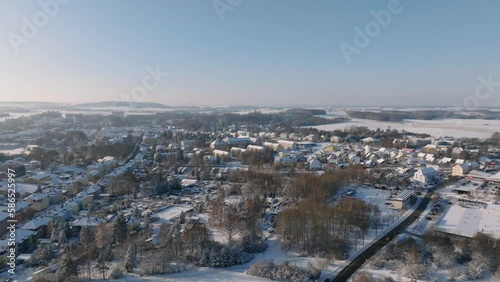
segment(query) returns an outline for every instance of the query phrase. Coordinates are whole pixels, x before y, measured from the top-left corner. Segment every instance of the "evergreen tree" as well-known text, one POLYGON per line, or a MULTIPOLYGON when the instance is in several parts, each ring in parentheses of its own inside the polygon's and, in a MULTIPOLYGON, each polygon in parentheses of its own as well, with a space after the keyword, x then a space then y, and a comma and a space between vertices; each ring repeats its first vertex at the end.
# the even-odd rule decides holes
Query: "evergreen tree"
POLYGON ((67 222, 65 222, 64 226, 62 228, 66 233, 67 237, 68 235, 69 234, 70 236, 69 231, 70 233, 71 228, 70 224, 67 222))
POLYGON ((44 247, 43 248, 43 256, 46 261, 49 261, 54 258, 54 255, 50 246, 48 245, 44 247))
POLYGON ((59 234, 57 240, 60 246, 62 246, 68 242, 67 235, 66 237, 66 233, 63 229, 59 230, 59 234))
POLYGON ((136 206, 133 211, 133 216, 135 219, 139 219, 140 217, 140 212, 138 208, 136 206))
POLYGON ((76 262, 72 259, 71 255, 67 253, 64 257, 62 261, 58 270, 61 276, 66 277, 73 276, 77 276, 79 275, 78 266, 76 262))
POLYGON ((127 239, 128 233, 127 229, 127 225, 125 217, 120 213, 117 217, 117 218, 113 226, 113 231, 115 238, 118 243, 122 243, 123 242, 127 239))
POLYGON ((132 272, 134 268, 136 268, 138 263, 137 254, 137 245, 136 247, 135 243, 131 243, 128 248, 127 251, 125 259, 125 265, 124 263, 125 268, 128 272, 132 272))
POLYGON ((218 252, 216 248, 211 248, 209 255, 209 266, 214 267, 220 266, 219 265, 220 257, 220 253, 218 252))
POLYGON ((244 234, 242 244, 242 250, 246 252, 253 253, 254 246, 253 241, 254 241, 251 235, 248 232, 244 234))
POLYGON ((186 217, 184 212, 182 210, 179 218, 179 223, 181 224, 185 224, 186 222, 186 217))
POLYGON ((113 250, 111 246, 110 245, 107 249, 107 255, 106 260, 109 261, 113 261, 114 257, 114 255, 113 250))
POLYGON ((61 229, 60 225, 55 223, 54 225, 53 223, 51 235, 50 239, 54 242, 58 240, 59 234, 62 228, 61 229))

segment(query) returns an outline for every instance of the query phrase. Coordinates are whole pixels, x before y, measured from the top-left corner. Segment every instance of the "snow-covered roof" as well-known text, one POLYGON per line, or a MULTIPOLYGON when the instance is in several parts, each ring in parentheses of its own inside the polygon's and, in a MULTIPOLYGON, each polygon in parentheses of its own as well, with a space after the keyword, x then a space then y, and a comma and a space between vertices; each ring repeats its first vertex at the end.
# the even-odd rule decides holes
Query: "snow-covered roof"
POLYGON ((180 216, 180 214, 184 212, 184 213, 189 211, 192 210, 192 206, 171 206, 159 211, 152 216, 157 217, 158 217, 163 220, 169 221, 173 220, 179 216, 180 216))
POLYGON ((436 170, 432 167, 425 167, 427 168, 423 168, 419 171, 421 171, 422 175, 432 175, 436 173, 436 170))
POLYGON ((488 178, 489 181, 500 182, 500 172, 499 172, 494 175, 488 178))
POLYGON ((0 222, 1 222, 8 218, 10 214, 2 211, 0 211, 0 222))
POLYGON ((476 170, 471 170, 467 175, 467 177, 479 178, 483 178, 484 179, 492 176, 492 174, 476 170))
POLYGON ((414 194, 414 191, 412 190, 404 190, 398 195, 394 198, 393 199, 393 200, 402 201, 404 202, 405 201, 409 198, 414 194))
POLYGON ((452 158, 447 157, 443 157, 445 158, 442 158, 441 163, 448 163, 452 161, 452 158))
POLYGON ((72 222, 72 226, 77 226, 81 227, 88 226, 93 226, 93 227, 97 226, 101 223, 105 221, 104 220, 94 217, 90 217, 86 216, 88 217, 83 217, 75 220, 72 222))
POLYGON ((495 238, 500 238, 500 205, 486 204, 484 207, 479 209, 475 208, 466 208, 456 205, 450 206, 436 224, 435 229, 434 230, 466 237, 474 237, 479 232, 490 235, 495 238))
POLYGON ((39 228, 44 225, 47 225, 52 219, 53 218, 45 217, 40 217, 32 220, 23 225, 20 229, 29 230, 35 230, 39 228))

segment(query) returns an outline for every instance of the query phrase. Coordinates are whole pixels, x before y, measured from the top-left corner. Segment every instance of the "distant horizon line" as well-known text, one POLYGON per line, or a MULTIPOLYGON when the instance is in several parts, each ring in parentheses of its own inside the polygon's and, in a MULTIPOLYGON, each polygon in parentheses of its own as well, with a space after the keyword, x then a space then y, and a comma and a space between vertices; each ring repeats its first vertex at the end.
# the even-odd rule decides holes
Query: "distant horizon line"
MULTIPOLYGON (((111 103, 126 103, 138 105, 145 104, 156 104, 171 108, 180 107, 224 107, 229 108, 234 107, 257 108, 318 108, 322 109, 327 108, 377 108, 381 109, 386 108, 435 108, 456 109, 462 109, 459 107, 454 107, 442 105, 394 105, 390 106, 384 105, 321 105, 308 105, 304 104, 300 105, 296 104, 290 105, 261 105, 239 104, 174 104, 170 105, 165 103, 149 101, 141 102, 117 101, 107 100, 91 102, 76 102, 72 103, 68 102, 38 101, 23 101, 7 100, 9 101, 0 100, 0 108, 2 103, 25 104, 50 104, 62 106, 75 106, 88 104, 111 103)), ((471 109, 491 109, 500 108, 500 105, 498 106, 468 107, 471 109)))

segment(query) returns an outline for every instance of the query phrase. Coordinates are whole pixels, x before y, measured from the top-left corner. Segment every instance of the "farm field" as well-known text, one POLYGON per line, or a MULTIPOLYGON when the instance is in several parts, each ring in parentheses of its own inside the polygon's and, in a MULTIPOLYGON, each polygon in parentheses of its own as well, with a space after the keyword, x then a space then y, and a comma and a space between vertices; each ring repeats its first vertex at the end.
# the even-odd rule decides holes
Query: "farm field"
POLYGON ((453 119, 431 120, 407 120, 404 122, 384 122, 362 119, 352 119, 351 121, 347 122, 315 126, 313 127, 322 130, 340 130, 354 126, 364 126, 373 130, 379 128, 383 130, 390 128, 390 129, 403 130, 416 133, 424 133, 429 134, 434 137, 441 137, 448 136, 458 138, 464 137, 473 138, 487 138, 500 129, 500 120, 470 119, 453 119))

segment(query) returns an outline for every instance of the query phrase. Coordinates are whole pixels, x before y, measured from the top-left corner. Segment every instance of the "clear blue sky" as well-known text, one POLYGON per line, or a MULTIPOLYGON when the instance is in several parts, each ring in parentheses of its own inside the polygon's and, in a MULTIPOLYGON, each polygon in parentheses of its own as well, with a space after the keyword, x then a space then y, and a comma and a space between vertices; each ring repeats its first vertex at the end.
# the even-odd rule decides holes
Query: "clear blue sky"
MULTIPOLYGON (((341 105, 433 105, 452 106, 463 103, 465 97, 473 94, 479 77, 492 74, 494 81, 500 81, 500 1, 401 0, 402 12, 393 15, 390 23, 358 54, 353 55, 349 64, 338 46, 343 42, 354 45, 355 26, 362 28, 374 18, 369 12, 385 9, 390 1, 276 0, 244 0, 220 19, 212 0, 133 0, 73 0, 66 4, 26 43, 19 44, 17 53, 11 42, 12 33, 22 37, 23 16, 32 21, 35 14, 42 10, 38 1, 16 1, 0 0, 0 100, 28 100, 66 102, 70 103, 121 99, 123 93, 130 93, 134 86, 141 85, 148 65, 170 74, 158 87, 148 92, 145 101, 165 103, 169 105, 206 104, 312 106, 341 105)), ((500 106, 500 86, 496 92, 479 106, 500 106)))

